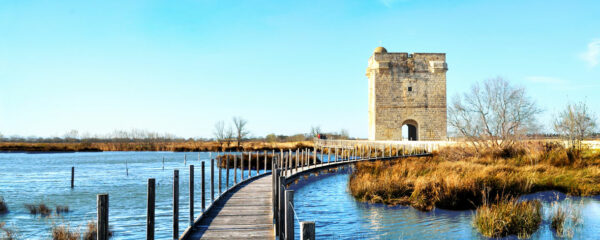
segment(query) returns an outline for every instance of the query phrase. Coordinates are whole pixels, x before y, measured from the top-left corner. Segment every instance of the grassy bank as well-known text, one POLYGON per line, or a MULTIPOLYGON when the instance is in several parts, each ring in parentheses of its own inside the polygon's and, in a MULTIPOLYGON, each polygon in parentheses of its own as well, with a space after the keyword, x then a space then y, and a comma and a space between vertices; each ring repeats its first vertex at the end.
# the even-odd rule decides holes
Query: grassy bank
POLYGON ((490 150, 478 153, 473 149, 453 147, 445 148, 430 157, 397 159, 393 161, 357 163, 356 171, 351 176, 349 185, 352 195, 360 200, 394 205, 398 204, 409 205, 421 210, 430 210, 435 207, 447 209, 474 209, 483 204, 484 195, 491 199, 502 197, 513 197, 544 190, 556 190, 572 195, 583 196, 600 194, 600 152, 589 150, 582 152, 572 151, 557 144, 537 142, 531 142, 510 148, 494 151, 490 150))
MULTIPOLYGON (((135 141, 133 142, 88 142, 66 143, 36 143, 14 142, 0 142, 0 152, 86 152, 109 151, 163 151, 186 152, 235 150, 237 145, 223 146, 217 142, 203 141, 186 141, 176 142, 144 141, 135 141)), ((313 142, 309 141, 293 142, 274 142, 272 143, 260 141, 250 141, 242 143, 242 148, 246 151, 251 151, 276 150, 283 149, 285 150, 309 147, 313 147, 313 142)))

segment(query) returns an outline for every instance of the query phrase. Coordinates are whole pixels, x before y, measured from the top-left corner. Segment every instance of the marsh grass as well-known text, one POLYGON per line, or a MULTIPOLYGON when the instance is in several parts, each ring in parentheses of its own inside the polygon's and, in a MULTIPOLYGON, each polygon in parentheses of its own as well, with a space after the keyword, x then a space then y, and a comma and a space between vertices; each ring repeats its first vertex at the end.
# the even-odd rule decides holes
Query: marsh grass
POLYGON ((49 216, 52 212, 52 210, 44 203, 37 203, 35 204, 26 204, 24 205, 26 209, 30 212, 30 214, 38 215, 39 214, 43 216, 49 216))
POLYGON ((502 196, 513 197, 544 190, 557 190, 571 195, 586 196, 600 194, 600 154, 590 150, 574 153, 558 144, 539 142, 532 142, 504 149, 479 152, 469 148, 447 147, 429 157, 413 157, 387 161, 365 162, 358 163, 350 178, 349 186, 351 194, 359 200, 377 203, 410 205, 421 210, 428 211, 436 207, 447 209, 474 209, 484 204, 484 197, 482 193, 486 190, 492 200, 502 196))
MULTIPOLYGON (((83 235, 83 239, 86 240, 96 240, 97 238, 97 221, 93 220, 88 222, 86 226, 86 230, 83 235)), ((114 234, 114 232, 113 231, 109 229, 108 236, 110 239, 114 234)))
POLYGON ((567 199, 566 202, 561 204, 557 201, 552 203, 550 209, 550 225, 553 230, 558 237, 572 238, 578 226, 582 225, 581 210, 581 205, 584 203, 573 203, 567 199))
POLYGON ((1 195, 0 197, 0 214, 3 214, 8 213, 8 209, 7 204, 3 197, 1 195))
POLYGON ((59 225, 57 226, 53 226, 51 232, 52 230, 52 239, 55 240, 79 240, 81 236, 79 229, 71 229, 70 225, 59 225))
POLYGON ((5 240, 13 240, 20 239, 21 236, 20 235, 16 229, 7 227, 5 222, 0 222, 0 239, 5 240))
POLYGON ((486 203, 478 208, 472 222, 482 235, 492 238, 497 238, 515 234, 519 238, 527 238, 538 229, 542 219, 541 204, 538 200, 526 201, 518 201, 514 199, 504 199, 492 204, 486 203))
POLYGON ((57 205, 55 208, 55 211, 57 215, 59 215, 63 213, 67 213, 71 210, 69 210, 69 206, 64 205, 66 206, 57 205))

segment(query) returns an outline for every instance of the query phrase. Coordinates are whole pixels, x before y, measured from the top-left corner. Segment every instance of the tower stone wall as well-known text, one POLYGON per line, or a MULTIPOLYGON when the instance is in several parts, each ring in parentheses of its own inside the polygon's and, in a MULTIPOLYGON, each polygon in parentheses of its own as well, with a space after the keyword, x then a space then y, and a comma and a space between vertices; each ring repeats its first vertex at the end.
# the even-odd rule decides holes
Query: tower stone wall
POLYGON ((366 73, 369 83, 369 140, 402 140, 402 125, 407 124, 416 128, 416 140, 446 140, 447 129, 446 124, 446 76, 447 66, 444 53, 388 53, 384 47, 378 47, 370 58, 366 73))

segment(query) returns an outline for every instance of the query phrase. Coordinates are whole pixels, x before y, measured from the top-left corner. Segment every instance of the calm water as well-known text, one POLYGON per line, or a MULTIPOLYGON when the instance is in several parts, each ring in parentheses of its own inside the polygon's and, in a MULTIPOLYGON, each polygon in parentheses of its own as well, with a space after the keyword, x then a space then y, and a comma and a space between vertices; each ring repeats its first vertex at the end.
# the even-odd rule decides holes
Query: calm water
MULTIPOLYGON (((20 232, 23 239, 48 239, 52 225, 69 224, 73 228, 83 227, 89 221, 96 218, 96 195, 100 193, 109 193, 109 219, 111 228, 115 233, 114 239, 145 239, 147 178, 156 178, 156 239, 169 239, 172 235, 172 191, 173 169, 180 169, 180 235, 189 224, 189 199, 188 195, 189 165, 194 163, 195 167, 196 216, 201 212, 200 197, 201 186, 200 161, 205 161, 206 181, 208 185, 210 180, 210 166, 209 153, 138 152, 105 152, 99 153, 22 154, 0 153, 0 194, 8 204, 10 213, 0 216, 0 222, 6 222, 9 227, 16 229, 20 232), (59 217, 45 217, 30 215, 23 205, 42 202, 52 207, 59 205, 68 205, 71 212, 59 217), (70 188, 71 166, 75 166, 75 189, 70 188), (126 160, 129 168, 129 176, 126 175, 126 160), (187 166, 184 165, 184 155, 187 155, 187 166), (165 165, 163 170, 162 160, 165 156, 165 165)), ((210 201, 210 188, 207 184, 207 200, 210 201)), ((230 181, 233 181, 233 171, 231 171, 230 181)), ((217 181, 215 176, 215 186, 217 181)))
MULTIPOLYGON (((422 212, 409 207, 399 206, 391 207, 381 204, 369 204, 356 201, 349 193, 348 186, 350 167, 333 173, 314 175, 306 179, 302 179, 291 187, 295 191, 294 200, 297 215, 300 221, 316 221, 317 238, 322 239, 484 239, 471 224, 474 211, 454 211, 438 209, 428 212, 422 212)), ((544 205, 545 215, 549 215, 550 202, 559 198, 562 204, 574 203, 581 204, 581 211, 583 223, 576 230, 573 239, 600 239, 600 196, 585 198, 566 197, 565 195, 554 192, 545 192, 522 197, 542 199, 544 205)), ((549 226, 549 217, 545 216, 544 221, 538 231, 533 235, 531 239, 551 239, 555 238, 549 226)), ((299 225, 297 221, 295 233, 299 238, 299 225)), ((506 239, 517 239, 513 236, 506 239)))

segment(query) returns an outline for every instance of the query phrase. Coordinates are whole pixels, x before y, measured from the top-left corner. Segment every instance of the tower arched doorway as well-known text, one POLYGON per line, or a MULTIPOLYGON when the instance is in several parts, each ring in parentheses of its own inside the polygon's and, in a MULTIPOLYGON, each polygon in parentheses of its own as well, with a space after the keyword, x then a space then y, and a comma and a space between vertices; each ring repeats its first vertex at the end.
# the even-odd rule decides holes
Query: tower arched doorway
POLYGON ((407 120, 403 122, 401 131, 402 133, 403 140, 416 141, 418 140, 418 125, 416 121, 412 120, 407 120))

